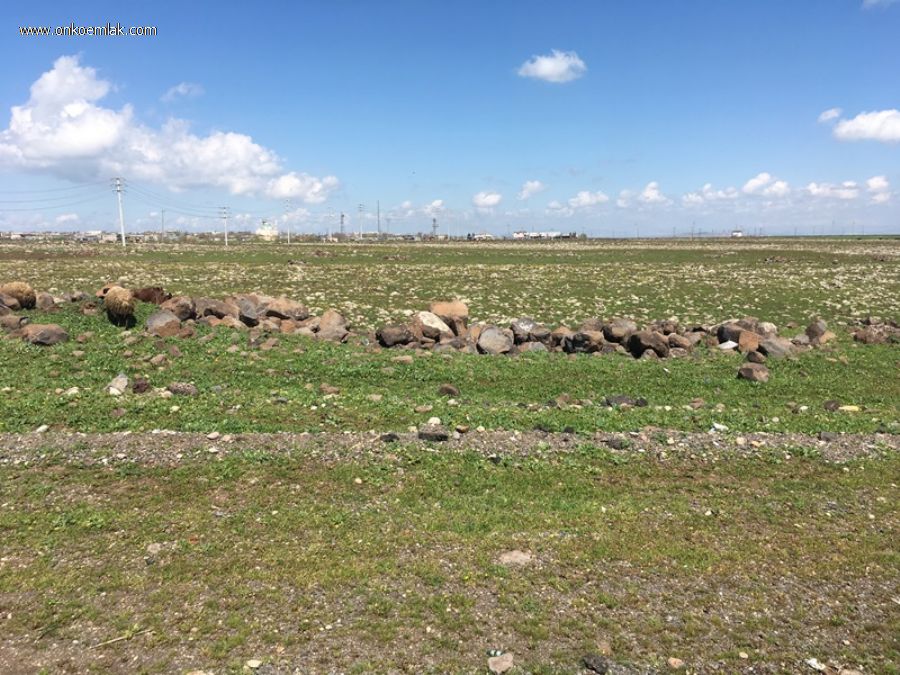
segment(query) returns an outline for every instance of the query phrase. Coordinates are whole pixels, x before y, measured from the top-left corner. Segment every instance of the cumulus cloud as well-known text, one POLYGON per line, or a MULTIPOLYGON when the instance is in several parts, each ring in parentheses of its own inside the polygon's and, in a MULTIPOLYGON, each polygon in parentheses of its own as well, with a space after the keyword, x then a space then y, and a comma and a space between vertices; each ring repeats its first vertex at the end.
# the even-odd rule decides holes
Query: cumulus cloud
POLYGON ((527 200, 532 196, 545 190, 546 186, 539 180, 529 180, 524 183, 523 184, 521 189, 517 196, 518 200, 527 200))
POLYGON ((338 185, 335 177, 318 178, 293 172, 284 174, 280 158, 272 151, 254 142, 250 136, 230 131, 216 131, 203 135, 193 134, 187 121, 171 119, 157 129, 136 122, 131 105, 116 109, 102 106, 101 102, 113 86, 98 76, 95 69, 81 64, 79 56, 62 56, 32 84, 28 102, 12 108, 9 126, 0 132, 0 166, 48 174, 76 181, 85 181, 119 175, 135 181, 146 181, 164 185, 173 190, 197 187, 223 188, 234 194, 265 194, 297 197, 316 204, 338 185))
POLYGON ((520 66, 518 76, 532 78, 554 83, 565 83, 579 78, 586 73, 587 67, 583 60, 573 51, 565 52, 554 49, 550 55, 535 55, 520 66))
POLYGON ((828 183, 819 183, 811 182, 806 186, 806 190, 812 197, 845 200, 852 200, 857 198, 860 193, 859 185, 854 181, 844 181, 839 185, 835 185, 828 183))
POLYGON ((441 199, 437 199, 427 204, 423 208, 423 212, 429 217, 434 217, 441 212, 444 208, 444 200, 441 199))
POLYGON ((883 142, 900 142, 900 110, 894 109, 889 109, 880 111, 864 112, 851 119, 841 119, 833 129, 833 136, 840 140, 850 141, 859 140, 873 140, 883 142))
POLYGON ((892 194, 888 180, 884 174, 867 179, 866 184, 866 190, 871 195, 871 199, 873 203, 881 204, 886 203, 891 200, 892 194))
POLYGON ((488 191, 481 191, 473 196, 472 202, 478 209, 489 209, 498 206, 502 200, 502 196, 500 193, 488 191))
POLYGON ((204 94, 204 89, 200 84, 186 82, 182 82, 167 90, 161 97, 162 102, 171 102, 180 97, 196 97, 204 94))
POLYGON ((574 214, 574 210, 570 207, 563 204, 557 200, 553 200, 546 206, 546 213, 549 215, 565 217, 569 217, 574 214))
POLYGON ((627 208, 630 204, 631 200, 634 195, 632 191, 625 189, 620 192, 616 202, 617 207, 622 208, 627 208))
POLYGON ((645 186, 639 197, 640 201, 649 204, 663 204, 670 203, 670 201, 666 196, 661 193, 658 182, 652 181, 645 186))
POLYGON ((820 114, 818 118, 818 122, 825 123, 838 118, 842 112, 842 108, 831 108, 824 111, 820 114))
POLYGON ((609 201, 609 197, 601 191, 594 192, 586 191, 579 191, 576 195, 568 200, 569 206, 574 209, 579 208, 584 208, 604 203, 609 201))
POLYGON ((762 172, 747 181, 741 190, 746 194, 755 194, 772 181, 772 176, 766 172, 762 172))
POLYGON ((305 203, 316 204, 326 201, 330 193, 340 185, 337 178, 333 176, 327 176, 321 179, 305 173, 290 172, 270 181, 265 192, 268 196, 278 199, 299 199, 305 203))

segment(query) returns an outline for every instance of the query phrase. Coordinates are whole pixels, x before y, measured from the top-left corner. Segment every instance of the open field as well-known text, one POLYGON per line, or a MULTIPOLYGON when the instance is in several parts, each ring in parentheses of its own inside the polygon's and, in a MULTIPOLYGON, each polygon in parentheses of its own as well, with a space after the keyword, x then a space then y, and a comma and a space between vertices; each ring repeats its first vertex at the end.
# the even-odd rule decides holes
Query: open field
POLYGON ((579 242, 545 245, 244 245, 227 250, 198 245, 130 248, 0 244, 0 280, 24 279, 51 293, 95 289, 121 277, 129 286, 162 285, 172 292, 218 297, 252 291, 297 298, 316 315, 332 307, 347 315, 357 336, 344 345, 283 333, 265 349, 248 332, 197 324, 194 337, 155 338, 141 330, 154 305, 138 304, 136 329, 127 332, 72 305, 17 313, 61 325, 73 339, 47 348, 0 338, 0 672, 240 672, 248 658, 263 662, 257 672, 485 672, 489 648, 515 653, 515 672, 579 673, 583 655, 606 652, 624 674, 665 671, 674 656, 691 672, 813 672, 806 659, 866 673, 900 673, 900 560, 897 553, 900 416, 900 346, 854 343, 850 332, 865 316, 900 319, 900 238, 790 240, 579 242), (650 360, 619 354, 530 353, 511 357, 377 348, 371 332, 441 298, 465 299, 474 319, 502 323, 526 314, 550 326, 612 316, 711 324, 748 315, 778 324, 781 336, 796 336, 816 315, 826 320, 835 340, 768 363, 770 381, 756 384, 734 377, 744 357, 701 343, 687 357, 650 360), (414 431, 434 415, 457 436, 444 444, 419 441, 414 431), (106 387, 120 373, 149 382, 148 392, 111 396, 106 387), (193 383, 196 395, 173 396, 164 390, 172 383, 193 383), (521 565, 501 562, 501 555, 518 549, 531 556, 521 565), (646 405, 604 405, 606 397, 645 399, 646 405), (438 391, 442 383, 459 389, 452 397, 438 391))

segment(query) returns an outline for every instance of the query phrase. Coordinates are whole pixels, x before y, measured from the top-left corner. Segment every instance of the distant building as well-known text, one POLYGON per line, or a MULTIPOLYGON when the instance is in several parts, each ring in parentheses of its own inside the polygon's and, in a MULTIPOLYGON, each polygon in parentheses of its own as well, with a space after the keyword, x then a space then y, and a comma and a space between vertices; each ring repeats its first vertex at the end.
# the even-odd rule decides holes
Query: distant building
POLYGON ((265 241, 275 241, 278 237, 278 230, 275 226, 268 224, 264 221, 262 226, 255 231, 256 236, 261 238, 265 241))
POLYGON ((731 237, 734 238, 742 238, 745 236, 742 230, 738 229, 731 231, 731 237))

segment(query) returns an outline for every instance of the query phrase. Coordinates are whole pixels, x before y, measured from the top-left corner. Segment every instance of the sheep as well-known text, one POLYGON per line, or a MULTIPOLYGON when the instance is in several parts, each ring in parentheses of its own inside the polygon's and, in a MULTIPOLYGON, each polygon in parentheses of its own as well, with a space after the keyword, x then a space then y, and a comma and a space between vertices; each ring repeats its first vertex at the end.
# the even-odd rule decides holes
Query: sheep
POLYGON ((115 325, 129 328, 134 326, 136 322, 134 315, 135 305, 135 299, 133 293, 129 290, 116 285, 109 285, 98 291, 97 296, 103 298, 105 310, 110 321, 115 325))
POLYGON ((135 299, 144 302, 160 305, 164 302, 172 297, 171 293, 167 293, 163 288, 158 286, 156 287, 147 287, 139 289, 132 289, 135 299))
POLYGON ((13 297, 18 301, 22 309, 34 309, 36 302, 36 294, 33 288, 26 282, 17 281, 0 285, 0 293, 13 297))

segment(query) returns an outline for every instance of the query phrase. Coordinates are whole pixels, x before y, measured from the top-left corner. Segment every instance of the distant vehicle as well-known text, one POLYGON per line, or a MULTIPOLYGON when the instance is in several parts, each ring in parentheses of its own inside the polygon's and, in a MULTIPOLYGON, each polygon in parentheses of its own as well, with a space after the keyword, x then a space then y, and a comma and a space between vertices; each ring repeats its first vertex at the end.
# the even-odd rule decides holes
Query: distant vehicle
POLYGON ((734 238, 742 238, 745 236, 743 232, 744 231, 737 229, 739 230, 733 230, 731 233, 731 237, 734 238))

